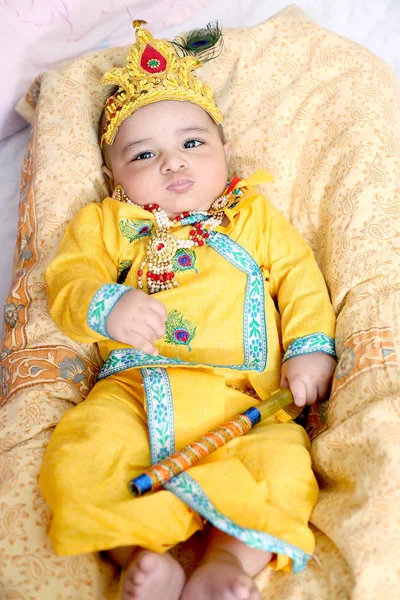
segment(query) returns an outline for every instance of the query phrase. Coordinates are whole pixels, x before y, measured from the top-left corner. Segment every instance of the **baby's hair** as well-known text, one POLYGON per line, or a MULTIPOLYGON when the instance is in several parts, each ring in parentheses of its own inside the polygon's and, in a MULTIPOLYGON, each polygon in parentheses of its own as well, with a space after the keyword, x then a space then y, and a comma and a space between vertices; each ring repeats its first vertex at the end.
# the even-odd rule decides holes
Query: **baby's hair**
MULTIPOLYGON (((222 143, 225 144, 226 141, 223 129, 221 124, 216 124, 217 126, 218 132, 222 143)), ((215 123, 214 120, 213 122, 215 123)))
MULTIPOLYGON (((105 111, 104 108, 99 119, 98 134, 99 144, 100 144, 103 133, 106 123, 106 118, 105 111)), ((105 141, 101 148, 103 159, 106 166, 110 169, 111 169, 110 164, 108 153, 108 145, 105 141)))

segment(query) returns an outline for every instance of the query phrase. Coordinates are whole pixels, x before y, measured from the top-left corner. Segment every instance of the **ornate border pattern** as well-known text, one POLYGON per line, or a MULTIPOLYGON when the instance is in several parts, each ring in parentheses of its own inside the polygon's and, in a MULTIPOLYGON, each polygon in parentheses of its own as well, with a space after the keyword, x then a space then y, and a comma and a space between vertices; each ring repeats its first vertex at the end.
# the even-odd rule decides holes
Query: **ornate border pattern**
POLYGON ((336 358, 335 346, 335 342, 333 338, 323 333, 319 332, 295 339, 294 341, 290 343, 282 359, 282 364, 286 361, 296 356, 320 352, 326 353, 335 358, 336 358))

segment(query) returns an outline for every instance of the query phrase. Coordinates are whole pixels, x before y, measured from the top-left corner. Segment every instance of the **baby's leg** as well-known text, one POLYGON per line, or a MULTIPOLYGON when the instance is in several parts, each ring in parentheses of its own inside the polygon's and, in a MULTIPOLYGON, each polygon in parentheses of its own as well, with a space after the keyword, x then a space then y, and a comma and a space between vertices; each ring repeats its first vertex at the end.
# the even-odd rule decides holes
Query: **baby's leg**
POLYGON ((179 564, 169 553, 160 554, 138 548, 120 547, 107 552, 114 561, 125 569, 125 574, 122 589, 122 600, 177 600, 181 597, 181 593, 185 583, 185 577, 183 569, 179 564))
POLYGON ((272 554, 264 551, 251 548, 238 540, 214 528, 211 531, 209 541, 205 555, 201 563, 189 579, 183 591, 181 600, 261 600, 261 596, 253 579, 272 558, 272 554))

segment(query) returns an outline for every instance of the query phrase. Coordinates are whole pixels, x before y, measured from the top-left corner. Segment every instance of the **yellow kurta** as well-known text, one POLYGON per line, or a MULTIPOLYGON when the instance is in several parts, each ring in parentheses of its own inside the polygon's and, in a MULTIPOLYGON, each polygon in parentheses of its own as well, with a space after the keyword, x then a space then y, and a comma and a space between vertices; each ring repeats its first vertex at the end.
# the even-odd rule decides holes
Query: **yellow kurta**
MULTIPOLYGON (((255 391, 262 399, 279 387, 282 352, 285 358, 318 350, 332 353, 334 318, 326 287, 309 247, 280 213, 249 185, 258 177, 243 183, 236 207, 226 211, 230 224, 217 228, 208 245, 176 254, 175 270, 180 286, 155 295, 168 308, 167 335, 156 343, 160 357, 153 358, 108 338, 105 320, 114 303, 126 290, 137 285, 137 271, 145 256, 145 246, 155 221, 151 212, 107 197, 102 204, 91 204, 82 209, 68 227, 58 253, 46 272, 51 314, 60 329, 77 341, 98 343, 105 362, 99 380, 84 402, 66 413, 51 439, 40 476, 41 489, 54 514, 49 534, 56 553, 63 555, 134 545, 164 552, 203 527, 203 518, 252 545, 278 554, 277 567, 286 568, 292 558, 296 570, 303 568, 315 544, 307 523, 318 494, 308 452, 308 440, 304 430, 294 423, 261 423, 243 438, 234 441, 188 471, 189 492, 164 490, 141 498, 132 498, 127 486, 151 462, 149 436, 161 454, 172 447, 178 449, 258 401, 248 395, 255 391), (115 283, 127 274, 125 284, 115 283)), ((188 225, 172 231, 177 237, 188 238, 188 225)))

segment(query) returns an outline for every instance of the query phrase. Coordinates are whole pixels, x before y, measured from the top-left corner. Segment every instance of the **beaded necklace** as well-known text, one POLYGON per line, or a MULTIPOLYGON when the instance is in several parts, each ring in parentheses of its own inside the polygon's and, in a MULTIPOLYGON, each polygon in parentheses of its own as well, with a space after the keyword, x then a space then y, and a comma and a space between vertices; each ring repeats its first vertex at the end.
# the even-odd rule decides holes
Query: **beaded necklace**
POLYGON ((122 185, 117 185, 111 197, 119 201, 131 204, 152 213, 155 217, 156 227, 146 245, 146 256, 137 272, 137 283, 139 289, 143 289, 143 278, 146 274, 148 294, 152 294, 179 286, 176 280, 172 262, 177 250, 203 246, 206 241, 210 236, 210 232, 222 223, 225 214, 224 210, 237 202, 237 196, 233 194, 226 194, 216 199, 212 204, 209 210, 199 210, 185 211, 171 220, 166 213, 158 204, 154 203, 139 205, 130 200, 123 190, 122 185), (171 227, 178 224, 182 226, 193 225, 188 234, 188 239, 182 239, 175 236, 170 232, 171 227))

